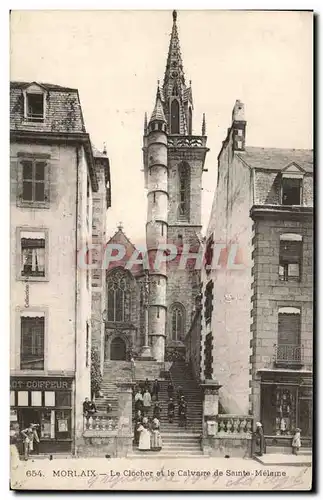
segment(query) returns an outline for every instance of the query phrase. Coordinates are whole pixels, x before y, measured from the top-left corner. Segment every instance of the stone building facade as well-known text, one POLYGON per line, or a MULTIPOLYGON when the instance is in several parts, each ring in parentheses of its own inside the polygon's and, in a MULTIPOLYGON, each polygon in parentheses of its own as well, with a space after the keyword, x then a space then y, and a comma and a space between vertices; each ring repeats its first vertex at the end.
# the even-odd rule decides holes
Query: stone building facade
POLYGON ((311 150, 300 150, 250 147, 246 145, 246 123, 243 103, 237 101, 232 112, 232 122, 218 157, 218 181, 206 241, 206 265, 202 271, 203 295, 201 362, 201 378, 214 378, 221 384, 220 399, 221 413, 253 414, 255 418, 262 421, 266 435, 282 436, 288 438, 295 426, 302 426, 305 435, 311 434, 311 370, 312 348, 312 268, 313 154, 311 150))
POLYGON ((10 355, 11 423, 21 429, 32 423, 39 423, 40 453, 74 452, 77 441, 83 431, 82 401, 90 394, 91 308, 91 272, 81 263, 85 261, 86 250, 92 239, 92 205, 101 185, 100 172, 83 120, 78 90, 50 84, 12 82, 10 88, 10 149, 11 281, 11 351, 10 355))

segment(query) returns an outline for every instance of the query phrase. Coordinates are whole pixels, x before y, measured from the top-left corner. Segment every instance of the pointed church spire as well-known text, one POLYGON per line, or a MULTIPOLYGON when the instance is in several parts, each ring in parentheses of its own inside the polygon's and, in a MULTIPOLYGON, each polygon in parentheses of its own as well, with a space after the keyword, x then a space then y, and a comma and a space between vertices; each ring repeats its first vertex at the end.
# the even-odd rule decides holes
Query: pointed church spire
POLYGON ((166 123, 166 120, 163 108, 161 97, 160 89, 159 84, 159 80, 158 82, 155 105, 153 112, 150 119, 150 122, 157 120, 162 121, 166 123))
POLYGON ((173 88, 174 84, 179 80, 181 84, 185 86, 185 82, 182 59, 180 48, 178 32, 177 25, 177 13, 174 9, 173 14, 173 23, 171 36, 170 41, 167 61, 163 85, 164 95, 169 97, 173 88))
POLYGON ((206 134, 206 126, 205 113, 203 113, 202 126, 202 136, 205 136, 206 134))

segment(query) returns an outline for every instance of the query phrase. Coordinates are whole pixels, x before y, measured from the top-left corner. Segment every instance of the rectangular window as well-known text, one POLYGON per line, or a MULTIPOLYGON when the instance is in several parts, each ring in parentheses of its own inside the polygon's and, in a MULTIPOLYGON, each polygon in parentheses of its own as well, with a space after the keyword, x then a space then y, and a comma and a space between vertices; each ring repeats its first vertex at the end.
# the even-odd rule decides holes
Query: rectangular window
POLYGON ((60 439, 67 439, 71 437, 71 411, 69 410, 59 410, 61 411, 56 410, 55 415, 56 413, 56 424, 55 422, 56 437, 60 439))
POLYGON ((21 341, 20 364, 20 370, 44 370, 44 338, 45 318, 43 313, 36 313, 32 316, 25 315, 21 316, 21 341))
POLYGON ((56 407, 71 407, 71 392, 69 391, 57 391, 56 394, 56 407))
POLYGON ((10 406, 15 406, 15 391, 10 391, 10 406))
POLYGON ((42 392, 40 391, 32 391, 31 394, 31 405, 34 406, 42 406, 42 392))
POLYGON ((55 406, 55 392, 53 391, 46 391, 45 394, 45 405, 46 407, 55 406))
POLYGON ((21 277, 45 277, 45 232, 21 231, 20 235, 21 253, 21 277))
POLYGON ((42 122, 44 119, 44 93, 27 93, 26 96, 27 101, 26 104, 26 117, 28 121, 37 122, 42 122))
POLYGON ((301 317, 300 310, 296 308, 281 308, 287 310, 289 309, 294 312, 283 311, 278 313, 278 334, 276 352, 276 363, 282 366, 291 367, 300 365, 302 362, 302 347, 300 343, 301 337, 301 317))
POLYGON ((279 279, 282 281, 299 281, 300 279, 301 264, 302 246, 302 241, 296 241, 280 240, 280 246, 279 269, 279 279))
POLYGON ((301 194, 302 180, 298 178, 282 178, 282 205, 301 205, 301 194))
MULTIPOLYGON (((49 166, 46 159, 27 156, 25 157, 24 153, 18 153, 18 156, 22 156, 19 164, 18 175, 18 205, 28 206, 47 207, 49 203, 49 166)), ((49 155, 43 155, 47 157, 49 155)))
POLYGON ((41 417, 41 437, 47 439, 55 438, 54 425, 52 429, 52 412, 54 415, 54 410, 46 410, 42 412, 41 417))
POLYGON ((28 391, 18 391, 18 406, 29 406, 29 395, 28 391))

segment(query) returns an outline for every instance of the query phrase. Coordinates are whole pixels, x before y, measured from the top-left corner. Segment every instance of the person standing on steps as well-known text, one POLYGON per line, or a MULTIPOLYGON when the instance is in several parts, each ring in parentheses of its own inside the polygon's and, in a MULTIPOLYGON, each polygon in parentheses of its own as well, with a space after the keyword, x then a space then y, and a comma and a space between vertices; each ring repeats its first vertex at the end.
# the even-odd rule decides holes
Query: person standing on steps
POLYGON ((135 409, 138 410, 142 410, 143 408, 143 396, 139 388, 138 389, 135 395, 135 409))
POLYGON ((139 440, 139 444, 138 449, 141 451, 147 451, 151 449, 151 434, 149 428, 148 419, 144 417, 142 422, 138 427, 137 429, 140 435, 139 440))
POLYGON ((181 396, 179 404, 179 426, 181 427, 185 427, 186 429, 187 423, 187 405, 183 395, 181 396))
POLYGON ((140 433, 138 429, 142 424, 143 420, 141 410, 137 410, 134 420, 134 442, 137 447, 139 443, 140 433))
POLYGON ((171 380, 168 384, 167 388, 168 398, 171 399, 173 398, 174 394, 174 387, 172 383, 171 384, 171 380))
POLYGON ((158 401, 157 401, 154 406, 153 413, 153 418, 155 418, 160 419, 161 409, 161 407, 158 401))
POLYGON ((150 384, 148 378, 146 378, 144 385, 144 391, 146 391, 147 390, 151 395, 151 389, 150 384))
POLYGON ((173 423, 173 422, 175 415, 175 405, 172 398, 170 398, 168 404, 168 417, 169 423, 173 423))
POLYGON ((162 440, 160 432, 160 422, 158 418, 154 418, 152 422, 151 430, 151 450, 156 451, 160 451, 162 448, 162 440))
POLYGON ((152 400, 150 392, 146 389, 144 394, 143 397, 143 409, 145 416, 149 415, 152 400))
POLYGON ((158 379, 155 379, 154 383, 153 384, 152 395, 155 400, 158 401, 159 397, 160 387, 160 383, 159 385, 158 379))

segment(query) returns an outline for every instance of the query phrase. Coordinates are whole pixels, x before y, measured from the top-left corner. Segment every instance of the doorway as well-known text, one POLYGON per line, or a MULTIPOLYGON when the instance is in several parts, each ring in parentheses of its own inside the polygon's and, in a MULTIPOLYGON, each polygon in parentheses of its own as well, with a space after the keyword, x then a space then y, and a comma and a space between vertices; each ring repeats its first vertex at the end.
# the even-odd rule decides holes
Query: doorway
POLYGON ((120 337, 117 337, 112 340, 110 347, 110 359, 112 360, 125 361, 126 359, 126 344, 124 340, 120 337))

